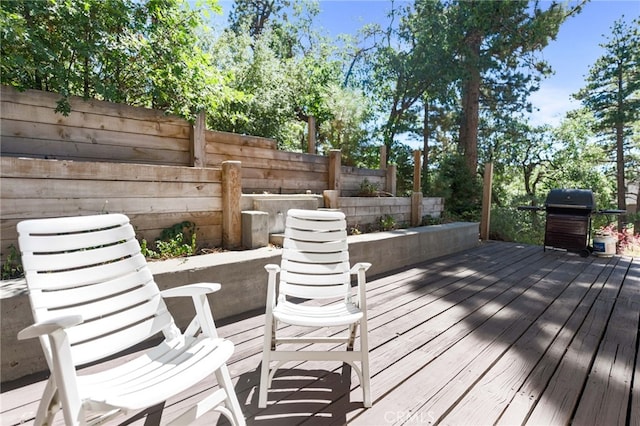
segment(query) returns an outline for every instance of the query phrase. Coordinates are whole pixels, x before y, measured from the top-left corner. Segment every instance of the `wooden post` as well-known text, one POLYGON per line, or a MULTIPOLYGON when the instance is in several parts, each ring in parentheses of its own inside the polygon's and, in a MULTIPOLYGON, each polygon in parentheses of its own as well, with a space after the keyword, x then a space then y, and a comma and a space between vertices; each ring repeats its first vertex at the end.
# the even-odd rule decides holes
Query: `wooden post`
POLYGON ((421 192, 421 150, 414 150, 413 154, 414 160, 413 186, 413 192, 421 192))
POLYGON ((387 154, 386 145, 382 145, 380 148, 380 168, 381 170, 385 170, 387 167, 387 154))
POLYGON ((333 190, 324 190, 323 195, 324 207, 330 209, 338 209, 339 207, 339 191, 333 190))
POLYGON ((392 164, 387 167, 386 172, 386 176, 385 183, 386 181, 385 191, 395 197, 396 195, 396 169, 397 169, 396 165, 392 164))
POLYGON ((420 225, 422 221, 423 211, 423 196, 422 192, 417 192, 413 191, 411 198, 411 226, 415 227, 420 225))
POLYGON ((329 175, 328 190, 336 190, 340 195, 341 185, 341 151, 336 149, 332 149, 329 153, 329 175))
POLYGON ((493 166, 492 162, 485 163, 483 191, 482 210, 480 233, 480 238, 485 241, 489 239, 490 227, 490 211, 491 205, 492 183, 493 166))
POLYGON ((224 249, 232 249, 240 247, 242 235, 241 222, 241 213, 240 202, 242 189, 241 184, 241 161, 224 161, 222 164, 222 244, 224 249))
POLYGON ((316 154, 316 122, 314 116, 308 116, 308 152, 310 154, 316 154))
POLYGON ((206 163, 206 141, 205 137, 206 123, 206 111, 200 111, 197 116, 194 125, 191 126, 190 139, 190 165, 193 167, 205 167, 206 163))

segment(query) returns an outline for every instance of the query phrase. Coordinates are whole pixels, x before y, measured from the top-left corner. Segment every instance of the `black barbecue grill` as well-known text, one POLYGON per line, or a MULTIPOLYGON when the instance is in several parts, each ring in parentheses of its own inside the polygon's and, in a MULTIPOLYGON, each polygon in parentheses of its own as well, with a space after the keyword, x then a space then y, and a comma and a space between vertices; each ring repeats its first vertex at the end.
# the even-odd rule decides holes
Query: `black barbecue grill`
POLYGON ((546 211, 546 220, 544 242, 544 249, 550 248, 563 249, 579 253, 583 257, 589 256, 593 250, 589 244, 591 231, 591 219, 593 214, 620 214, 625 212, 621 210, 605 210, 597 211, 594 194, 591 190, 579 189, 553 189, 548 194, 543 207, 537 206, 522 206, 517 209, 526 210, 546 211))

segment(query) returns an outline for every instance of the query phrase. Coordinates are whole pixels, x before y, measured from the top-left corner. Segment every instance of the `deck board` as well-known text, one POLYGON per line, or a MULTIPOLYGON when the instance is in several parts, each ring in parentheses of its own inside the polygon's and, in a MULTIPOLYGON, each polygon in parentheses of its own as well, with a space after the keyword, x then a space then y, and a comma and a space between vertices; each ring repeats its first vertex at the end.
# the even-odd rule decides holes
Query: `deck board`
POLYGON ((594 421, 599 424, 614 425, 624 425, 626 421, 636 353, 640 306, 640 287, 626 286, 622 287, 616 299, 616 303, 610 316, 606 330, 600 345, 581 399, 581 403, 574 417, 575 423, 580 424, 590 421, 594 421))
MULTIPOLYGON (((519 410, 520 414, 529 407, 527 401, 531 400, 520 387, 532 373, 557 336, 561 333, 563 326, 567 324, 576 307, 588 296, 593 278, 589 273, 589 269, 595 269, 592 263, 574 283, 566 288, 562 293, 549 307, 484 375, 467 393, 457 405, 455 410, 446 417, 446 423, 455 424, 465 421, 476 424, 497 422, 507 406, 520 404, 514 396, 514 390, 524 398, 519 410)), ((511 420, 510 424, 522 422, 522 417, 519 421, 511 420)), ((540 378, 540 372, 533 377, 540 378)), ((595 292, 590 297, 595 297, 595 292)))
POLYGON ((622 268, 618 263, 592 306, 592 308, 557 367, 555 372, 537 403, 528 420, 532 424, 567 424, 571 419, 590 371, 594 356, 602 335, 604 331, 622 281, 620 272, 622 268))
MULTIPOLYGON (((582 257, 520 244, 491 242, 468 251, 436 259, 369 279, 367 290, 373 408, 363 409, 359 378, 348 368, 334 362, 292 363, 277 375, 267 409, 257 408, 257 392, 265 315, 258 314, 219 323, 219 332, 237 345, 229 366, 248 425, 332 425, 439 424, 462 425, 493 424, 615 424, 640 426, 640 385, 638 335, 640 320, 640 259, 582 257)), ((30 424, 45 382, 36 381, 2 389, 0 421, 1 425, 30 424)), ((214 380, 208 380, 127 423, 134 425, 165 423, 216 386, 214 380)), ((210 413, 196 424, 218 424, 218 414, 210 413)), ((287 327, 287 332, 302 334, 309 332, 303 327, 287 327)), ((55 425, 64 424, 59 413, 55 425)), ((123 362, 123 357, 109 363, 123 362)))

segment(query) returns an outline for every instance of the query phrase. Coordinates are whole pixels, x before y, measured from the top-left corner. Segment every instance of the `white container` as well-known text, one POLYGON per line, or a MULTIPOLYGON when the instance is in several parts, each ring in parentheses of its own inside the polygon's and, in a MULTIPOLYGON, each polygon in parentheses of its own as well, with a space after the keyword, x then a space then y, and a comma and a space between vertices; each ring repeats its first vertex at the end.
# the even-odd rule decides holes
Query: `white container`
POLYGON ((595 236, 593 239, 593 251, 597 256, 604 257, 611 257, 616 254, 616 247, 617 239, 612 236, 595 236))

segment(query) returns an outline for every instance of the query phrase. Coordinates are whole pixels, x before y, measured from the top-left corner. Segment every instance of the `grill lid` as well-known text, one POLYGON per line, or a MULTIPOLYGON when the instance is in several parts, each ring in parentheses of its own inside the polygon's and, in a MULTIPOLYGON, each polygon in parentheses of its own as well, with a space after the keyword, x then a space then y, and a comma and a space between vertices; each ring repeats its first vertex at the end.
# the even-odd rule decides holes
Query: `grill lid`
POLYGON ((549 192, 544 205, 548 208, 561 208, 584 209, 593 211, 596 207, 594 194, 591 190, 583 189, 554 189, 549 192))

